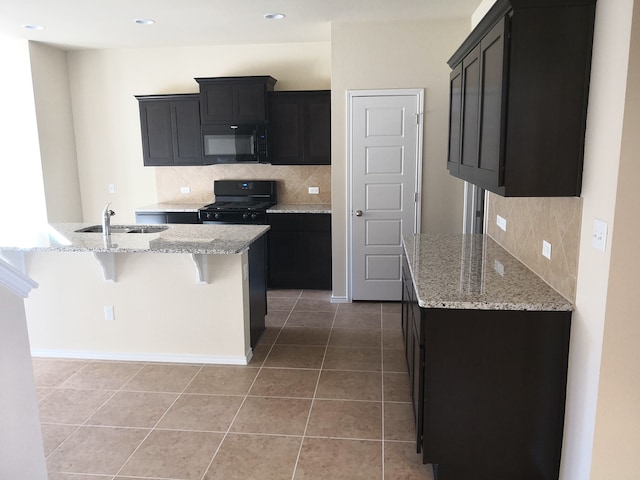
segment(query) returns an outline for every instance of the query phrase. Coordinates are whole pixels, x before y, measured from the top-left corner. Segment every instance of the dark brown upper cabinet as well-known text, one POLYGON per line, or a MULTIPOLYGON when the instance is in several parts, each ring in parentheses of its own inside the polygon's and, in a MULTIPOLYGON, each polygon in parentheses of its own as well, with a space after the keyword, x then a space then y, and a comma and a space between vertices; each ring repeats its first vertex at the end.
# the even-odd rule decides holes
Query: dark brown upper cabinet
POLYGON ((176 95, 152 95, 136 96, 139 103, 143 154, 143 162, 145 166, 201 165, 204 163, 202 149, 200 126, 199 94, 178 94, 176 95))
POLYGON ((246 77, 195 78, 200 87, 201 115, 201 125, 218 124, 231 124, 264 123, 268 121, 267 98, 267 92, 273 91, 276 80, 269 76, 254 76, 246 77))
POLYGON ((447 166, 451 174, 502 196, 579 196, 581 189, 585 131, 596 0, 498 0, 448 62, 452 70, 450 81, 449 150, 447 166))
POLYGON ((285 91, 269 93, 270 157, 270 163, 277 165, 331 165, 331 93, 327 90, 319 91, 285 91))

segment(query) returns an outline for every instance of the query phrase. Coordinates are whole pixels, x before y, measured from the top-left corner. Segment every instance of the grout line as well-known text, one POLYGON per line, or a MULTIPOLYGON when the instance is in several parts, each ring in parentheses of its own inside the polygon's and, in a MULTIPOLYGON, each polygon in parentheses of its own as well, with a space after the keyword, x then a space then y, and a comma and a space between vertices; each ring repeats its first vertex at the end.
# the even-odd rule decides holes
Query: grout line
POLYGON ((336 320, 338 308, 336 308, 330 332, 325 349, 320 367, 320 369, 316 383, 309 411, 306 422, 295 463, 291 479, 294 480, 297 470, 297 469, 308 428, 316 397, 320 380, 329 346, 329 344, 334 325, 336 320))
MULTIPOLYGON (((380 347, 381 359, 381 387, 382 409, 381 427, 382 449, 381 455, 382 469, 382 480, 384 480, 385 476, 385 408, 384 385, 384 371, 385 373, 384 364, 384 332, 381 335, 380 347)), ((383 317, 382 304, 380 304, 380 324, 381 332, 383 329, 384 320, 383 317)))
POLYGON ((249 393, 253 387, 259 376, 269 355, 273 349, 279 337, 291 314, 302 294, 302 289, 288 315, 282 327, 275 327, 279 329, 277 334, 258 370, 242 401, 230 423, 210 461, 203 473, 201 480, 204 480, 220 450, 231 429, 247 399, 249 397, 249 393))

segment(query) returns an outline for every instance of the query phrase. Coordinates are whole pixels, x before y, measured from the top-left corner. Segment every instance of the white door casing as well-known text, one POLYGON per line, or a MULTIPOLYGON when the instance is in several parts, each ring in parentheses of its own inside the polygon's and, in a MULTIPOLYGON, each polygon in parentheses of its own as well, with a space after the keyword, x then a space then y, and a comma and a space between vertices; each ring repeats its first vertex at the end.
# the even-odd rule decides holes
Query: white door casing
POLYGON ((401 301, 401 273, 402 235, 419 232, 421 170, 423 90, 381 90, 377 91, 348 91, 348 120, 349 206, 349 248, 350 300, 401 301))

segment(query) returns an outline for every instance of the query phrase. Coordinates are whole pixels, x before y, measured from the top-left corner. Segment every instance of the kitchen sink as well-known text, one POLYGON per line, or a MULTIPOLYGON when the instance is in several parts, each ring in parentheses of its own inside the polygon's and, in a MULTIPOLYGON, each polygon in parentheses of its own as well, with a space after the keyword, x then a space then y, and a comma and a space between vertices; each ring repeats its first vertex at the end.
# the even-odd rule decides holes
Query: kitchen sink
MULTIPOLYGON (((148 233, 157 233, 162 231, 167 230, 168 226, 129 226, 115 225, 111 227, 111 234, 120 233, 135 233, 139 234, 148 233)), ((94 225, 74 231, 77 233, 103 233, 102 225, 94 225)))

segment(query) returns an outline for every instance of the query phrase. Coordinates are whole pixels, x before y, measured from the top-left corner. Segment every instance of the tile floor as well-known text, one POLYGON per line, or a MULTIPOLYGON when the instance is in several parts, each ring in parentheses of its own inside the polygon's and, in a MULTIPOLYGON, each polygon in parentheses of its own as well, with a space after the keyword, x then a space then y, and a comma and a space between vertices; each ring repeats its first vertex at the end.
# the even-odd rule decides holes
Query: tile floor
POLYGON ((294 479, 333 480, 346 479, 433 479, 430 468, 422 465, 415 451, 408 381, 402 348, 399 304, 381 303, 330 304, 330 291, 277 290, 268 292, 268 327, 249 366, 224 366, 113 362, 34 358, 34 369, 40 404, 41 421, 50 480, 175 480, 294 479))

